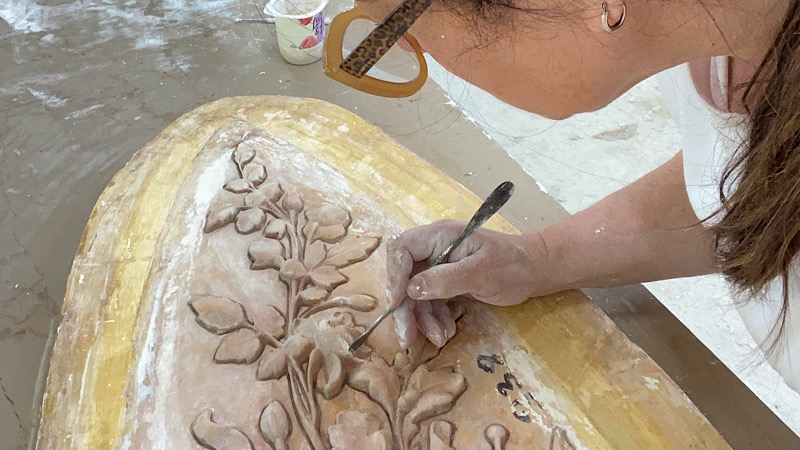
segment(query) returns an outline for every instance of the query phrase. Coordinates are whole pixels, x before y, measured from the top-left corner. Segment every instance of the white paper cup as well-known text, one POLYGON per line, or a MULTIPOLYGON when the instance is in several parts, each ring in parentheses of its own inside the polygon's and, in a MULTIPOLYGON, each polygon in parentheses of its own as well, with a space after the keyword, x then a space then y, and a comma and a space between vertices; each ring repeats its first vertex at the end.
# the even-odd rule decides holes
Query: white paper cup
POLYGON ((265 12, 273 16, 275 20, 279 50, 286 61, 291 64, 298 65, 306 65, 318 61, 322 55, 324 36, 325 38, 324 8, 329 0, 272 0, 265 6, 265 12))

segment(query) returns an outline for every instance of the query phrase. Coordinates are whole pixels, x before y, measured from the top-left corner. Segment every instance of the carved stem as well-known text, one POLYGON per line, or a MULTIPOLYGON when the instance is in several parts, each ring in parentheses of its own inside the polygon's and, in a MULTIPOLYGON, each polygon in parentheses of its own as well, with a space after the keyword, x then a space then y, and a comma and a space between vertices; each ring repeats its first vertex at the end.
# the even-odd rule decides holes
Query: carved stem
POLYGON ((260 205, 259 208, 266 213, 270 213, 271 214, 278 219, 286 221, 286 216, 284 212, 271 203, 267 203, 266 205, 260 205))
MULTIPOLYGON (((293 315, 298 318, 305 318, 310 316, 307 314, 307 310, 301 314, 300 311, 302 305, 300 301, 296 300, 293 307, 293 315)), ((300 281, 297 293, 301 292, 308 287, 309 283, 308 278, 304 278, 300 281)))
POLYGON ((299 280, 292 280, 288 285, 287 305, 288 315, 289 332, 293 332, 295 329, 295 319, 297 315, 298 306, 300 302, 298 297, 300 284, 299 280))
MULTIPOLYGON (((297 227, 298 225, 298 217, 294 210, 290 210, 290 223, 287 228, 288 234, 290 257, 302 262, 300 255, 301 247, 299 235, 297 227)), ((297 314, 298 305, 299 301, 298 296, 300 286, 298 280, 293 280, 289 285, 289 291, 287 299, 288 329, 289 332, 293 331, 295 327, 294 320, 297 314)))
POLYGON ((318 407, 314 400, 311 414, 305 414, 299 411, 296 397, 305 398, 300 394, 296 388, 299 380, 303 378, 302 372, 298 373, 293 365, 287 377, 292 407, 297 422, 311 447, 315 449, 322 449, 329 450, 330 446, 326 439, 320 434, 319 427, 319 414, 312 411, 318 407))
MULTIPOLYGON (((306 236, 301 232, 305 224, 305 215, 298 215, 296 222, 297 225, 295 230, 299 230, 298 234, 298 238, 302 249, 306 248, 309 242, 311 242, 310 237, 306 236), (301 223, 301 219, 302 221, 304 223, 301 223)), ((306 253, 303 251, 303 255, 306 253)))
POLYGON ((312 222, 309 228, 308 234, 303 237, 305 237, 304 246, 306 248, 307 248, 309 243, 314 241, 313 240, 314 236, 318 227, 318 222, 312 222))
POLYGON ((246 324, 244 327, 254 332, 259 336, 264 338, 268 343, 270 345, 276 348, 279 348, 283 346, 283 344, 277 340, 271 335, 260 330, 256 325, 246 324))
POLYGON ((244 141, 245 137, 244 137, 234 145, 233 150, 231 154, 231 159, 233 162, 237 170, 238 176, 240 179, 244 178, 242 168, 241 168, 236 160, 235 155, 236 155, 236 151, 242 142, 244 141))
MULTIPOLYGON (((351 305, 347 305, 332 303, 330 300, 310 308, 304 311, 297 316, 300 318, 306 318, 311 316, 315 314, 326 310, 335 308, 352 309, 351 305)), ((357 309, 353 311, 358 311, 357 309)))

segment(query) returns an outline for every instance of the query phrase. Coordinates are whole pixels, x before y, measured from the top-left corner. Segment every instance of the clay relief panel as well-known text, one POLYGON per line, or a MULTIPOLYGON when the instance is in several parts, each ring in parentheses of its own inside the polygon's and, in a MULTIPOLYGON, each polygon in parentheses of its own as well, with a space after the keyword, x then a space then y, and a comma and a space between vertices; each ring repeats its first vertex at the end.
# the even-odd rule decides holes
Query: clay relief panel
MULTIPOLYGON (((236 229, 235 238, 247 241, 247 252, 239 256, 248 266, 252 278, 277 273, 281 287, 266 307, 253 307, 258 298, 232 298, 195 292, 187 305, 198 326, 219 338, 215 348, 207 348, 207 364, 235 365, 257 380, 270 397, 260 408, 245 415, 258 421, 258 436, 244 431, 245 426, 233 418, 215 416, 213 403, 197 409, 189 431, 199 445, 208 449, 288 448, 290 439, 304 448, 325 449, 450 449, 459 426, 470 427, 470 423, 460 424, 450 415, 469 386, 466 376, 455 364, 440 361, 441 350, 419 338, 414 348, 386 357, 368 342, 352 354, 347 347, 384 306, 383 301, 366 293, 334 295, 336 289, 353 281, 346 273, 365 273, 346 269, 362 264, 376 253, 382 238, 354 231, 352 214, 347 206, 304 197, 299 191, 283 187, 278 178, 268 172, 263 155, 246 135, 235 145, 230 162, 236 173, 225 182, 207 212, 203 232, 210 235, 224 229, 236 229)), ((509 441, 509 430, 499 423, 484 428, 482 448, 503 449, 509 441)), ((537 409, 536 401, 531 394, 508 401, 515 420, 530 423, 532 409, 537 409)), ((512 399, 523 388, 512 374, 501 372, 496 394, 512 399)), ((471 362, 488 375, 504 364, 500 355, 470 355, 471 362)), ((548 427, 550 449, 574 449, 563 429, 551 422, 548 427)), ((456 303, 450 308, 455 317, 462 318, 465 309, 456 303)), ((539 405, 539 418, 548 415, 539 405)))

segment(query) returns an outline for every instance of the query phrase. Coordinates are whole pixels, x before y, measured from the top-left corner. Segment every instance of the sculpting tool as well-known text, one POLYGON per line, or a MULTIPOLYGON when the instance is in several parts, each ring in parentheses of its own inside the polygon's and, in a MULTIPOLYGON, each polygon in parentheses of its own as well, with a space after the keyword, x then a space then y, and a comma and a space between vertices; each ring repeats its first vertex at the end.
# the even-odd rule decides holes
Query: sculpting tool
MULTIPOLYGON (((500 184, 486 199, 465 227, 459 236, 429 265, 428 269, 436 266, 448 260, 450 255, 463 241, 497 212, 510 198, 514 191, 514 186, 512 182, 507 181, 500 184)), ((360 348, 367 339, 383 320, 387 318, 399 305, 392 308, 388 309, 377 318, 349 347, 349 351, 353 352, 360 348)))

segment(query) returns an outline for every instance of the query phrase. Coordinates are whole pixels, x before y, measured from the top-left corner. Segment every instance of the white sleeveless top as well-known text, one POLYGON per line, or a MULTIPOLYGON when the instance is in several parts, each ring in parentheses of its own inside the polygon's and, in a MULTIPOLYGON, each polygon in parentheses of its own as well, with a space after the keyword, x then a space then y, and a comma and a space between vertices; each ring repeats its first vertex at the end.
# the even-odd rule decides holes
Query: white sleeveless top
MULTIPOLYGON (((706 219, 721 205, 718 188, 720 177, 730 157, 747 135, 741 126, 744 116, 720 111, 707 103, 698 92, 692 79, 688 64, 684 64, 663 72, 657 76, 659 85, 667 105, 681 132, 685 182, 689 199, 698 219, 706 219)), ((780 345, 768 360, 794 390, 800 390, 800 277, 793 275, 789 281, 790 306, 785 333, 780 345)), ((781 306, 783 289, 780 280, 774 280, 768 285, 766 301, 751 301, 738 307, 741 316, 757 343, 769 341, 774 337, 771 333, 781 306)), ((711 90, 714 101, 718 104, 727 105, 728 79, 728 57, 719 57, 711 59, 711 90)), ((797 272, 797 263, 792 272, 797 272)))

